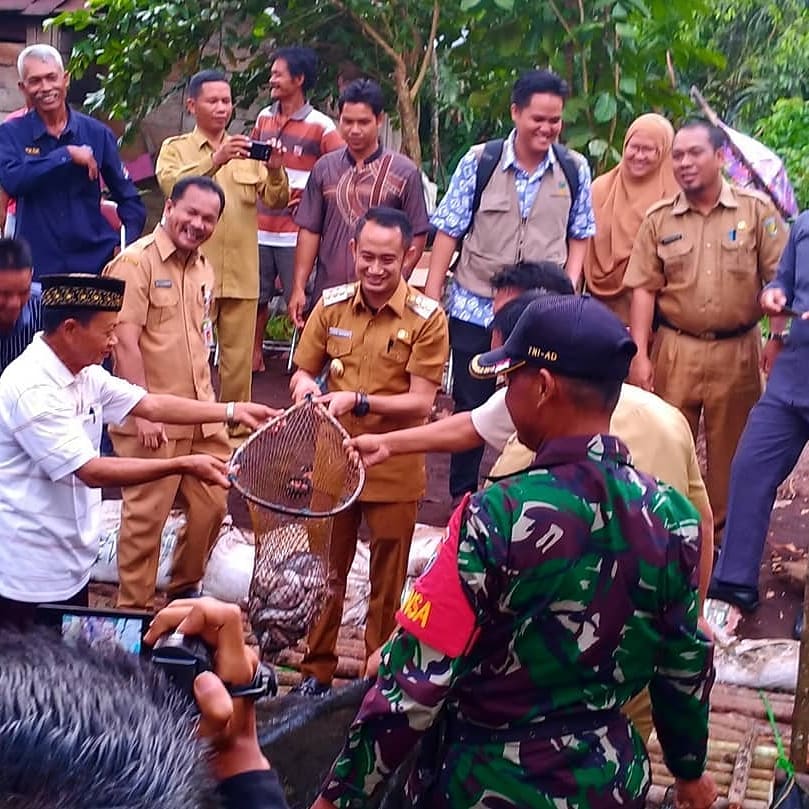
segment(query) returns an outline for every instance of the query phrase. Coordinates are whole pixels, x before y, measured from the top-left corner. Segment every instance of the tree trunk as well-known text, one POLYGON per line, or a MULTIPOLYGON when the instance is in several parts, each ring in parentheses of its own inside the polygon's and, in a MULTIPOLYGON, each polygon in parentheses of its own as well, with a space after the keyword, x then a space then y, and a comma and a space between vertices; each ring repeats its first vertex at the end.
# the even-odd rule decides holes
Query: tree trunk
POLYGON ((421 167, 422 155, 418 129, 418 118, 415 105, 410 96, 410 90, 408 85, 405 65, 396 65, 394 72, 394 84, 397 96, 397 106, 399 113, 402 130, 402 149, 420 169, 421 167))

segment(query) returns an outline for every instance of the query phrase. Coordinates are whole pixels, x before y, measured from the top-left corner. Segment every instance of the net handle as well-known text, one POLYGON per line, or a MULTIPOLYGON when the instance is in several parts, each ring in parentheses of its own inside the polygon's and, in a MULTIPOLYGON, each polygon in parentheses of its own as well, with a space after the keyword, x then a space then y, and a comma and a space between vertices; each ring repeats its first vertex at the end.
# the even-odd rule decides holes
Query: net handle
POLYGON ((313 401, 308 395, 304 400, 291 406, 267 422, 249 436, 242 445, 234 451, 228 464, 227 476, 233 488, 246 500, 276 513, 313 518, 324 518, 333 516, 350 508, 357 500, 364 487, 366 476, 365 466, 360 459, 358 463, 358 483, 352 495, 343 503, 337 507, 326 511, 314 511, 307 508, 299 509, 268 502, 246 490, 240 483, 238 474, 241 458, 247 448, 266 431, 271 431, 296 411, 308 406, 313 407, 337 429, 344 440, 348 440, 350 436, 339 421, 321 404, 313 401))

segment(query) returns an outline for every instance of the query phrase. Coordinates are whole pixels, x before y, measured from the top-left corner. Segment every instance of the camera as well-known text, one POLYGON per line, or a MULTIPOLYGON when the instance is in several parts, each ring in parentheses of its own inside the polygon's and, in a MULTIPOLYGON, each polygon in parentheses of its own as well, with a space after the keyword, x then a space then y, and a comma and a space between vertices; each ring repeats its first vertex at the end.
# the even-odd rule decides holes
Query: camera
MULTIPOLYGON (((64 641, 73 645, 84 644, 92 648, 119 648, 129 653, 138 655, 160 668, 171 682, 193 702, 193 680, 203 672, 213 670, 213 652, 201 638, 176 632, 164 634, 150 647, 143 640, 154 615, 140 611, 96 609, 49 604, 37 606, 36 623, 56 629, 64 641)), ((260 665, 251 684, 236 686, 224 683, 231 696, 258 699, 267 695, 274 696, 277 692, 277 682, 272 668, 260 665)))
POLYGON ((248 154, 248 158, 265 162, 269 159, 272 152, 272 148, 269 143, 259 141, 251 140, 248 154))

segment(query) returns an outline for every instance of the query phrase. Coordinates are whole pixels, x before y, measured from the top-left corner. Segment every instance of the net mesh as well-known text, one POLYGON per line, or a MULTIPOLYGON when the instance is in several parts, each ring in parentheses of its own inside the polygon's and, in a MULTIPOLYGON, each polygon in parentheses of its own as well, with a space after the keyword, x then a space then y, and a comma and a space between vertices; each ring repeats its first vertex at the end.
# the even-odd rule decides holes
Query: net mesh
POLYGON ((247 607, 249 619, 258 644, 264 654, 271 655, 296 644, 305 635, 318 616, 328 597, 329 546, 334 515, 348 507, 357 499, 364 483, 364 467, 342 445, 347 433, 323 406, 308 399, 289 409, 256 432, 233 454, 231 478, 234 486, 247 500, 255 535, 255 560, 247 607))

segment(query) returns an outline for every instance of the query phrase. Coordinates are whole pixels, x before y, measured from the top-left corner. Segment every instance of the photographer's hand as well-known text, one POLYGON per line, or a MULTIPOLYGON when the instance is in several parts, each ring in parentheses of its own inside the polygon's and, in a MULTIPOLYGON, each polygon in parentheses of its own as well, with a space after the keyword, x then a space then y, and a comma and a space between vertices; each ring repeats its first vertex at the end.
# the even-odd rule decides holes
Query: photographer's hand
POLYGON ((179 631, 186 635, 201 637, 214 653, 214 673, 209 672, 198 675, 194 684, 194 694, 201 713, 199 733, 211 742, 214 752, 211 764, 216 778, 221 781, 244 772, 269 769, 269 764, 258 746, 254 705, 250 699, 232 698, 225 687, 224 682, 233 686, 250 684, 258 665, 257 655, 245 646, 241 611, 237 606, 205 597, 197 599, 177 600, 158 613, 145 636, 145 641, 151 645, 161 636, 169 632, 179 631))

